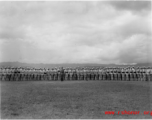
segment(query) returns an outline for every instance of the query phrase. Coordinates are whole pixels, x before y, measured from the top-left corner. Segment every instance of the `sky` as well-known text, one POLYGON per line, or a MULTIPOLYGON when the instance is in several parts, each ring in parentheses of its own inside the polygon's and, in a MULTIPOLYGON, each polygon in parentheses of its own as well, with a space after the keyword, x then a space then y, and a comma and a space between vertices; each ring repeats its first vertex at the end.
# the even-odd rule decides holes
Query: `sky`
POLYGON ((29 1, 23 2, 17 2, 13 1, 9 2, 4 2, 0 2, 0 62, 13 62, 15 61, 29 63, 95 63, 108 64, 112 63, 117 64, 121 64, 144 63, 152 61, 152 50, 151 17, 152 13, 151 8, 151 1, 78 1, 59 1, 33 2, 29 1))

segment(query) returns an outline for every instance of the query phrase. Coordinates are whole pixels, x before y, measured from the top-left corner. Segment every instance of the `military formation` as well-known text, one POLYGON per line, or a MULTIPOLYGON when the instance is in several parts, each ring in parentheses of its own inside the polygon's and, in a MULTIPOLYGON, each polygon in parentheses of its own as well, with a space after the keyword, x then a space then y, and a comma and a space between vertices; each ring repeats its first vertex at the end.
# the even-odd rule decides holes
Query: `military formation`
POLYGON ((82 80, 88 81, 91 80, 102 80, 121 81, 152 81, 152 67, 96 67, 90 68, 92 67, 86 67, 66 68, 53 68, 49 69, 41 68, 40 69, 34 68, 29 68, 21 67, 17 68, 13 67, 7 67, 3 68, 0 68, 0 80, 3 81, 63 81, 82 80))

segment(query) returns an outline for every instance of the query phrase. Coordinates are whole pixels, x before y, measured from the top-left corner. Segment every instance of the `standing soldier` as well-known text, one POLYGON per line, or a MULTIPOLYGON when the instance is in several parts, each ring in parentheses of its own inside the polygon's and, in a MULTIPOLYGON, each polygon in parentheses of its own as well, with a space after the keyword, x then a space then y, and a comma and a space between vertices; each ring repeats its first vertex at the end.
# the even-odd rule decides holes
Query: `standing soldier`
POLYGON ((0 68, 0 81, 2 81, 2 68, 0 68))
POLYGON ((125 72, 125 80, 128 81, 129 81, 129 74, 127 69, 125 72))
POLYGON ((5 71, 5 81, 8 81, 8 68, 6 68, 5 71))
POLYGON ((91 68, 89 68, 89 74, 88 72, 89 76, 89 80, 91 80, 91 68))
POLYGON ((58 68, 57 71, 58 77, 57 75, 57 80, 61 81, 61 69, 63 68, 58 68))
POLYGON ((51 71, 48 67, 47 72, 47 77, 48 81, 51 81, 51 71))
POLYGON ((6 68, 5 73, 5 81, 8 81, 9 79, 9 73, 8 75, 9 71, 9 68, 6 68))
POLYGON ((150 81, 150 72, 149 67, 145 69, 147 70, 145 71, 146 73, 146 81, 150 81))
POLYGON ((26 71, 26 80, 29 81, 30 80, 30 76, 29 69, 27 66, 26 71))
POLYGON ((68 68, 65 68, 64 72, 65 74, 64 78, 65 76, 64 80, 68 80, 68 68))
POLYGON ((130 74, 130 81, 133 81, 133 71, 131 69, 130 74))
POLYGON ((121 73, 118 69, 117 74, 118 81, 119 81, 123 80, 121 78, 121 73))
POLYGON ((72 72, 72 68, 69 68, 68 72, 69 74, 69 80, 72 80, 73 73, 72 72))
POLYGON ((150 81, 152 81, 152 66, 150 69, 150 81))
POLYGON ((112 82, 114 80, 114 76, 113 69, 110 74, 112 82))
POLYGON ((124 70, 121 72, 121 77, 122 81, 126 81, 126 74, 124 70))
POLYGON ((54 68, 52 68, 51 73, 51 80, 54 81, 55 79, 55 75, 54 68))
POLYGON ((4 81, 5 80, 4 75, 5 77, 4 73, 5 75, 5 69, 3 68, 1 68, 1 81, 4 81))
POLYGON ((115 67, 114 77, 115 81, 118 81, 117 73, 117 69, 115 67))
POLYGON ((80 69, 78 67, 76 70, 77 78, 77 80, 80 80, 80 69))
POLYGON ((139 72, 139 77, 140 75, 139 80, 139 81, 143 81, 142 70, 140 67, 139 72))
POLYGON ((102 69, 100 67, 99 72, 99 80, 102 80, 102 69))
POLYGON ((146 81, 146 73, 143 67, 142 75, 143 77, 143 81, 146 81))
POLYGON ((123 68, 122 68, 120 73, 121 77, 121 80, 124 81, 125 81, 125 72, 123 68))
POLYGON ((22 81, 22 67, 20 67, 19 70, 20 71, 19 76, 19 81, 22 81))
POLYGON ((25 81, 25 68, 23 66, 22 71, 22 81, 25 81))
POLYGON ((95 71, 93 67, 92 70, 92 80, 95 80, 95 71))
POLYGON ((86 70, 86 79, 87 81, 90 80, 90 72, 88 67, 86 70))
POLYGON ((61 81, 64 81, 64 77, 65 75, 63 67, 61 67, 60 73, 60 77, 61 81))
POLYGON ((55 81, 59 80, 58 79, 58 70, 59 69, 55 68, 55 81))
POLYGON ((87 68, 86 67, 82 69, 81 70, 81 80, 87 80, 87 68))
POLYGON ((106 69, 104 67, 102 74, 102 79, 105 80, 106 80, 106 69))
POLYGON ((150 67, 150 81, 152 81, 152 67, 150 67))
POLYGON ((78 79, 76 77, 76 69, 74 69, 76 68, 72 69, 72 75, 73 73, 72 78, 74 80, 78 79))

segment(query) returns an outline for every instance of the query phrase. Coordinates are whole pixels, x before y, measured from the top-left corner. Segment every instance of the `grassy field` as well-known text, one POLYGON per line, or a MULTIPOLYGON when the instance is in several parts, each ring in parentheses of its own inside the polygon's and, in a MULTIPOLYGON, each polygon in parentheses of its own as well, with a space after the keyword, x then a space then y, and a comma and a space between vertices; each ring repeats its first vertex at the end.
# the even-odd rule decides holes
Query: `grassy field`
POLYGON ((74 119, 72 118, 79 119, 89 119, 112 118, 129 118, 127 119, 134 118, 152 118, 151 114, 145 115, 141 114, 145 111, 152 111, 152 82, 145 82, 133 81, 135 82, 127 81, 69 81, 63 81, 65 82, 57 81, 56 82, 50 81, 33 81, 9 82, 5 81, 0 83, 1 85, 1 117, 6 119, 10 118, 17 119, 23 119, 21 118, 28 119, 49 119, 53 118, 74 119), (140 111, 139 115, 123 115, 119 114, 111 115, 105 115, 105 111, 116 111, 116 113, 119 111, 125 111, 123 110, 130 111, 140 111))

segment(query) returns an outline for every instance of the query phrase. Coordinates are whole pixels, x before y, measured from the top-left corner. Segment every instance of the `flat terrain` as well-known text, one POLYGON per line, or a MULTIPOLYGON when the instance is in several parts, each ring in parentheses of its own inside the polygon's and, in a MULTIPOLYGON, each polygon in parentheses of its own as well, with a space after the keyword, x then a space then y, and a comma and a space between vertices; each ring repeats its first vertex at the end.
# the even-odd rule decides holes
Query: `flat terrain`
POLYGON ((16 82, 18 81, 10 82, 4 81, 0 82, 1 86, 1 117, 6 119, 11 118, 15 119, 19 118, 30 119, 49 119, 54 118, 73 119, 71 118, 80 119, 88 119, 111 118, 129 118, 127 119, 134 118, 152 118, 152 115, 148 114, 149 115, 141 115, 144 111, 152 111, 152 82, 145 82, 133 81, 135 82, 127 81, 63 81, 65 82, 57 81, 24 81, 16 82), (130 111, 140 111, 139 115, 117 115, 118 111, 125 111, 123 110, 130 111), (105 111, 116 111, 116 115, 105 115, 105 111))

